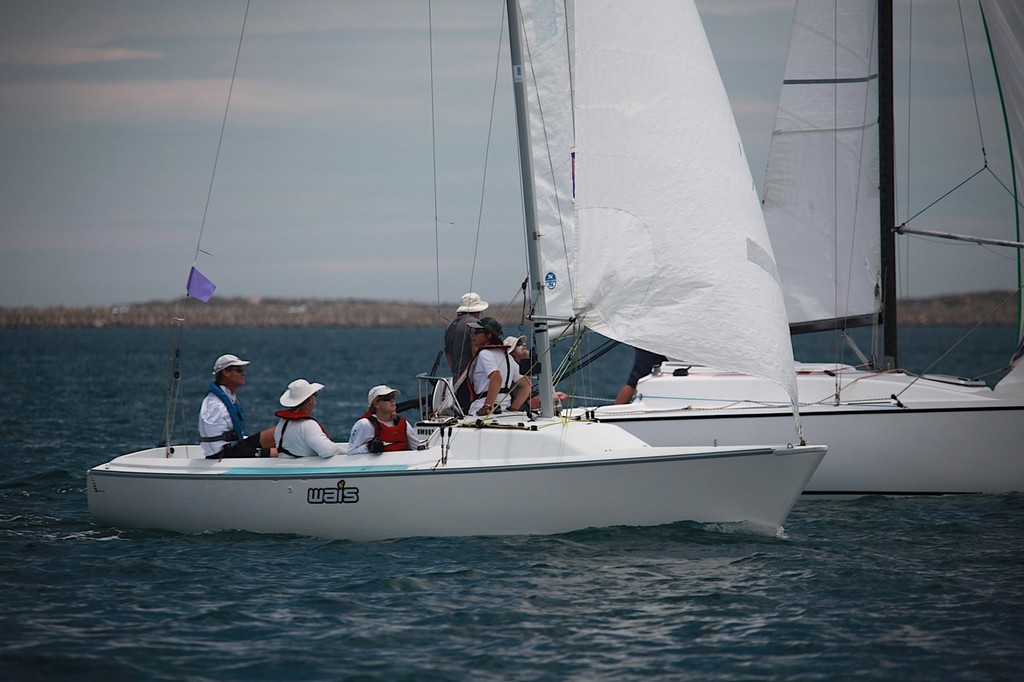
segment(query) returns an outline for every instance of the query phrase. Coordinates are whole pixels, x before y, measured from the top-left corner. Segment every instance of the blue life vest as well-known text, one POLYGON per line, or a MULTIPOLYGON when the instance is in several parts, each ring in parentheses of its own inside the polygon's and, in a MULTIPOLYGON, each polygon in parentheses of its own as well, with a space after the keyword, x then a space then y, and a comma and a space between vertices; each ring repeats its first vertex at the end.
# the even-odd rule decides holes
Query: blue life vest
POLYGON ((226 407, 230 416, 233 428, 233 432, 234 438, 228 437, 233 434, 224 434, 224 439, 231 441, 242 441, 245 437, 245 422, 243 410, 241 404, 231 400, 224 390, 213 380, 208 387, 208 391, 222 401, 226 407))

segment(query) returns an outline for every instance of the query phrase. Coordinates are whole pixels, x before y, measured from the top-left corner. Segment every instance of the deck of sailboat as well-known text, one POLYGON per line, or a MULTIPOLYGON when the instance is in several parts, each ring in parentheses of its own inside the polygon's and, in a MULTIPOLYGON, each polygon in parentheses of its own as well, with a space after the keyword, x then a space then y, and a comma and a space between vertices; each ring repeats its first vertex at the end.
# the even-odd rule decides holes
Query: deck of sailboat
MULTIPOLYGON (((798 363, 797 370, 801 414, 860 412, 869 409, 887 411, 935 409, 1024 409, 1024 396, 1014 399, 996 393, 983 382, 972 379, 943 375, 914 375, 898 370, 887 372, 863 370, 849 365, 832 363, 798 363)), ((790 414, 790 404, 784 391, 772 382, 752 376, 677 363, 665 363, 658 375, 643 379, 639 385, 639 399, 630 405, 606 406, 597 409, 597 415, 603 419, 643 412, 651 413, 696 412, 707 410, 729 410, 768 413, 781 411, 790 414)))
POLYGON ((374 475, 408 472, 469 470, 496 470, 513 468, 585 466, 676 459, 696 459, 743 457, 783 454, 793 447, 783 439, 779 443, 736 446, 696 445, 651 446, 621 429, 595 421, 554 418, 528 418, 523 414, 512 413, 492 418, 484 422, 471 417, 456 423, 420 422, 417 427, 422 433, 432 433, 428 448, 375 454, 365 453, 328 458, 302 457, 207 459, 199 445, 184 444, 147 449, 120 456, 91 470, 94 475, 129 475, 206 476, 291 478, 374 475), (447 446, 454 439, 462 440, 461 447, 450 450, 447 446), (445 437, 438 429, 451 429, 445 437), (567 429, 574 435, 566 439, 567 429))

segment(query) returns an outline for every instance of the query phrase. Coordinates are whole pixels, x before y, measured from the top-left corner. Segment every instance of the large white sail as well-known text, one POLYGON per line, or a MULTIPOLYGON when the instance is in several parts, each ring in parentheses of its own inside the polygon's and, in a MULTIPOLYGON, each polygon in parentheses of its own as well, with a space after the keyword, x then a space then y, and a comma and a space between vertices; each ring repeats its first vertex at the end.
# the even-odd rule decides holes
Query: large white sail
POLYGON ((573 289, 576 314, 587 327, 614 339, 677 359, 772 379, 796 396, 792 354, 780 284, 764 220, 729 102, 693 1, 661 0, 626 3, 590 0, 575 7, 576 262, 573 289))
POLYGON ((871 315, 879 309, 877 290, 880 264, 877 61, 875 0, 845 0, 841 3, 801 1, 797 4, 784 79, 768 158, 763 208, 785 292, 789 322, 798 323, 871 315))
POLYGON ((573 209, 572 182, 573 123, 570 63, 572 53, 571 34, 567 29, 566 11, 572 12, 572 3, 554 2, 550 0, 523 0, 520 4, 522 11, 525 55, 523 76, 527 91, 538 229, 542 235, 539 242, 545 285, 546 310, 549 316, 568 318, 572 316, 573 209))

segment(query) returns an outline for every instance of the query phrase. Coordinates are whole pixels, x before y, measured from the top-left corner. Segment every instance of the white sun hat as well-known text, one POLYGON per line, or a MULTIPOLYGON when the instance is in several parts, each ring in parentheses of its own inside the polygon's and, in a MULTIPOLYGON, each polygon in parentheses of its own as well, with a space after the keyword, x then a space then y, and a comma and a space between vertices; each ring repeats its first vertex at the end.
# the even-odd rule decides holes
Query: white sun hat
POLYGON ((224 354, 218 358, 215 362, 212 373, 215 374, 229 367, 236 366, 244 366, 250 364, 250 362, 242 360, 234 354, 224 354))
POLYGON ((387 395, 395 394, 396 396, 401 393, 398 389, 392 388, 386 385, 379 385, 372 387, 368 393, 368 406, 372 406, 374 400, 379 397, 387 395))
POLYGON ((479 295, 473 292, 468 292, 463 295, 461 299, 461 304, 456 311, 458 313, 467 313, 480 312, 488 308, 489 304, 481 299, 479 295))
POLYGON ((281 396, 279 401, 282 406, 287 407, 295 407, 301 404, 311 396, 324 388, 324 385, 319 383, 311 383, 304 379, 296 379, 289 384, 287 389, 281 396))

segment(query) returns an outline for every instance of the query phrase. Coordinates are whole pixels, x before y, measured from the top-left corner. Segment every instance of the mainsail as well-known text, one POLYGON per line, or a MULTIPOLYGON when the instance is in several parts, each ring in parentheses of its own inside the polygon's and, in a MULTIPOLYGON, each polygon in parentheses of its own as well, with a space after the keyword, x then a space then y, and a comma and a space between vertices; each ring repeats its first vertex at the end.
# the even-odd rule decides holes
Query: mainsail
POLYGON ((798 2, 795 14, 783 84, 770 146, 764 193, 764 214, 776 253, 791 325, 847 320, 846 325, 870 323, 879 309, 880 238, 879 233, 878 78, 875 0, 845 0, 841 2, 798 2))

